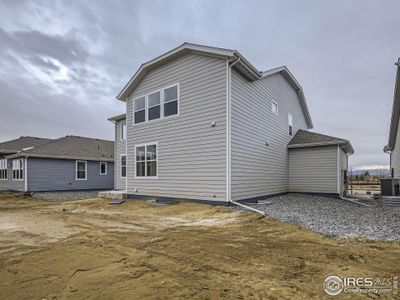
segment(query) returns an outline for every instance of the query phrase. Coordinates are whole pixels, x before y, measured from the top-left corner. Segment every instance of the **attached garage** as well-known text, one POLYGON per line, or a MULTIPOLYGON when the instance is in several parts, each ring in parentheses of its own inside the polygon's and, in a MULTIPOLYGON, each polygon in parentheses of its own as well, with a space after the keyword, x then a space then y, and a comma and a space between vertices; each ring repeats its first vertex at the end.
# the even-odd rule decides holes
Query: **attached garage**
POLYGON ((343 196, 346 192, 348 165, 348 156, 354 153, 353 147, 348 140, 324 135, 303 130, 299 130, 288 145, 289 153, 289 192, 309 193, 337 195, 343 196))

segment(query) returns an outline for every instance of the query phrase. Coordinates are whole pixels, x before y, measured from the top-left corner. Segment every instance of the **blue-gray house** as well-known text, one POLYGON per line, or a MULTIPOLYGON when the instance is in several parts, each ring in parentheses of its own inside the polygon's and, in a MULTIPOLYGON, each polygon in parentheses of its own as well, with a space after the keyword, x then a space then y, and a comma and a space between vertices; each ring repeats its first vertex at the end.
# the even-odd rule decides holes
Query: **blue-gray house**
POLYGON ((46 139, 31 137, 22 137, 18 139, 2 143, 0 143, 0 190, 11 190, 28 192, 51 191, 86 190, 101 190, 112 189, 114 185, 114 142, 105 140, 75 136, 68 136, 57 139, 46 139))

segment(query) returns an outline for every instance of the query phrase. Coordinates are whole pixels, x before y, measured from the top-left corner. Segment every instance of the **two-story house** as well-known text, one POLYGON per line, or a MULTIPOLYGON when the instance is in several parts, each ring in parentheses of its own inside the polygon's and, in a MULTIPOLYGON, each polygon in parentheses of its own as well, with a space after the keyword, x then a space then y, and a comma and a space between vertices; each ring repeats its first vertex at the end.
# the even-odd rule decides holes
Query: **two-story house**
POLYGON ((303 192, 342 195, 345 191, 345 179, 347 167, 347 156, 353 152, 351 144, 346 140, 309 132, 313 125, 302 88, 285 66, 262 73, 237 51, 185 43, 180 46, 142 65, 116 98, 126 103, 126 114, 111 118, 116 127, 115 158, 115 189, 125 190, 128 196, 147 195, 224 202, 247 199, 251 199, 288 192, 303 192))

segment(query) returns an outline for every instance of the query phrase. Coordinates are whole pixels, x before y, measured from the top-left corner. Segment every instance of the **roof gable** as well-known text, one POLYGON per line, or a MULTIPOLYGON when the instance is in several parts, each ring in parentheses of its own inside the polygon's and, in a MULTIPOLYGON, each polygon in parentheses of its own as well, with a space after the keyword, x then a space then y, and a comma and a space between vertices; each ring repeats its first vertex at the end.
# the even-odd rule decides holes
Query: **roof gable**
POLYGON ((237 51, 235 50, 213 47, 194 44, 185 42, 180 46, 172 50, 141 65, 137 71, 117 96, 117 100, 125 101, 127 97, 134 89, 148 72, 158 67, 171 61, 188 53, 193 53, 237 61, 234 67, 250 80, 256 80, 261 78, 261 73, 244 57, 237 51))
POLYGON ((282 66, 277 68, 276 68, 263 72, 263 78, 271 76, 280 73, 286 79, 296 92, 300 101, 301 107, 307 123, 308 128, 311 129, 313 128, 313 123, 311 117, 306 100, 304 94, 303 90, 301 86, 286 66, 282 66))
POLYGON ((288 144, 288 148, 300 148, 318 146, 339 145, 343 146, 344 150, 348 153, 353 154, 354 150, 351 144, 348 140, 318 133, 302 130, 300 128, 288 144))

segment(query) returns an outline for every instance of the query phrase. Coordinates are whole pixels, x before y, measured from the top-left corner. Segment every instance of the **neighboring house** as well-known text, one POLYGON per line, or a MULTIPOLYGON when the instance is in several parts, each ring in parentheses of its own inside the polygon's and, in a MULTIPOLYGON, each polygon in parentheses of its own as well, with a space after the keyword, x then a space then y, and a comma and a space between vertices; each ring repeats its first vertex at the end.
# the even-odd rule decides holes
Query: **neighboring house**
POLYGON ((285 66, 261 73, 237 51, 185 43, 180 46, 142 65, 116 98, 126 103, 126 114, 109 119, 116 124, 116 168, 126 177, 116 176, 116 189, 126 189, 127 196, 145 195, 170 197, 223 202, 262 197, 291 191, 314 192, 340 195, 344 190, 339 187, 340 173, 347 168, 347 156, 343 156, 341 152, 352 153, 351 148, 338 141, 327 145, 301 144, 302 149, 311 148, 306 152, 316 159, 335 147, 336 168, 331 168, 333 156, 326 159, 321 159, 319 168, 306 166, 301 172, 294 166, 291 171, 297 174, 289 177, 289 157, 295 162, 302 152, 293 145, 287 147, 298 131, 311 129, 313 125, 302 88, 285 66), (326 168, 329 175, 323 183, 327 188, 314 188, 322 182, 313 174, 326 168), (121 141, 120 130, 126 130, 125 140, 121 141))
POLYGON ((30 192, 47 191, 54 191, 108 189, 113 188, 114 182, 114 142, 97 139, 74 136, 68 136, 61 138, 52 140, 26 137, 0 144, 0 189, 30 192))
POLYGON ((400 57, 396 63, 397 69, 393 101, 392 112, 388 143, 384 148, 384 152, 388 153, 390 154, 390 158, 391 178, 400 178, 400 132, 399 128, 400 106, 400 57))

